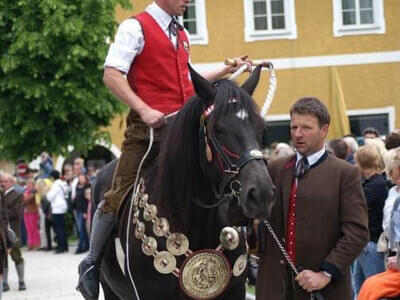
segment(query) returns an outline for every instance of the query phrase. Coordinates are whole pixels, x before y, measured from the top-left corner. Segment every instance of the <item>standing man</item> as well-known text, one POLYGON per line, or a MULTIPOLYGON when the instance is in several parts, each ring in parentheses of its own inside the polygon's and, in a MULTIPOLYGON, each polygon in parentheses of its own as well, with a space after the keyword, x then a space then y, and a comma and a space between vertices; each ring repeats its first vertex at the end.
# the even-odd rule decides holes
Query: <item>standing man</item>
POLYGON ((256 288, 258 300, 283 299, 309 300, 311 291, 320 291, 326 300, 351 300, 350 265, 362 250, 368 240, 368 221, 366 203, 361 186, 359 173, 355 167, 327 153, 324 144, 329 129, 330 115, 325 105, 316 98, 301 98, 292 107, 290 111, 291 120, 290 125, 292 141, 298 153, 288 159, 281 159, 271 162, 269 170, 276 186, 276 202, 272 212, 270 222, 284 246, 290 258, 299 270, 297 277, 289 266, 276 243, 268 232, 265 233, 266 238, 265 249, 260 250, 260 266, 256 288))
MULTIPOLYGON (((151 153, 145 162, 144 167, 153 161, 158 152, 161 133, 167 115, 179 110, 194 93, 193 87, 190 79, 188 65, 190 58, 189 35, 176 20, 176 16, 182 16, 190 0, 155 0, 145 11, 121 23, 114 42, 110 47, 105 63, 104 82, 116 96, 130 107, 121 155, 114 175, 112 185, 96 212, 93 220, 89 253, 79 267, 80 278, 78 288, 86 299, 97 299, 99 290, 99 273, 96 265, 99 261, 100 254, 109 235, 114 227, 116 214, 123 196, 134 182, 139 164, 143 157, 148 146, 150 128, 154 128, 154 142, 151 153)), ((211 81, 234 71, 245 63, 239 57, 236 61, 236 68, 226 66, 202 76, 211 81)))
MULTIPOLYGON (((8 226, 8 219, 6 205, 4 198, 4 192, 2 188, 0 186, 0 300, 1 298, 3 287, 3 275, 4 269, 6 265, 7 255, 8 248, 9 248, 7 236, 8 226)), ((0 180, 1 182, 1 177, 2 175, 0 172, 0 180)))
MULTIPOLYGON (((15 179, 12 175, 8 173, 4 173, 0 178, 0 185, 4 192, 4 200, 6 204, 9 223, 11 228, 16 234, 19 241, 20 237, 20 225, 22 216, 23 204, 23 194, 17 192, 14 188, 15 183, 15 179)), ((10 255, 15 264, 19 281, 19 291, 26 290, 24 279, 24 260, 20 248, 20 243, 18 240, 11 249, 10 255)), ((3 291, 9 291, 8 278, 8 266, 7 262, 4 269, 3 286, 3 291)))

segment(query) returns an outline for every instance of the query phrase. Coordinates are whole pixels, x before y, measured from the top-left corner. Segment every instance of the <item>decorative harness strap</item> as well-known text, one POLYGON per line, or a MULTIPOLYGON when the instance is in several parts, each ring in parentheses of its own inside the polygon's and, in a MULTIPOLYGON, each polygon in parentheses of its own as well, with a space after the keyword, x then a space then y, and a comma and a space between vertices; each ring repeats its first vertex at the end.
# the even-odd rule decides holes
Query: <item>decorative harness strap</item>
MULTIPOLYGON (((235 179, 239 174, 242 168, 252 160, 261 160, 265 157, 259 149, 253 149, 240 156, 238 154, 234 153, 224 146, 223 147, 212 132, 207 135, 206 121, 213 111, 216 106, 213 104, 206 108, 200 119, 200 129, 198 130, 203 131, 206 150, 206 156, 210 155, 207 159, 210 164, 211 160, 212 154, 207 152, 211 151, 211 147, 215 152, 217 157, 220 161, 222 165, 223 177, 222 181, 218 188, 218 190, 213 184, 212 186, 217 202, 213 204, 206 204, 195 198, 192 199, 194 203, 203 208, 213 208, 219 206, 223 201, 237 199, 238 201, 238 205, 240 205, 240 200, 239 196, 241 191, 241 182, 235 179), (231 192, 226 195, 225 191, 229 183, 231 192), (236 158, 237 162, 233 162, 230 157, 236 158)), ((236 99, 233 98, 228 101, 231 103, 237 103, 236 99)))

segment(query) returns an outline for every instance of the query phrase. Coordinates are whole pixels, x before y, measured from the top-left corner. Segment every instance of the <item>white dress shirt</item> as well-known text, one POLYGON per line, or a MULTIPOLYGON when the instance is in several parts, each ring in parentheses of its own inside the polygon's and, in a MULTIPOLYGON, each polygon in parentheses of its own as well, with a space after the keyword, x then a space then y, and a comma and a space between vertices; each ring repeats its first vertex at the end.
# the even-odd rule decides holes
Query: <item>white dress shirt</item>
MULTIPOLYGON (((138 20, 134 18, 130 18, 120 23, 114 42, 110 45, 104 66, 107 67, 112 67, 120 71, 125 74, 127 74, 134 59, 144 48, 145 42, 141 26, 138 20)), ((172 44, 176 47, 176 36, 173 35, 169 36, 168 27, 172 19, 172 17, 162 9, 154 2, 146 7, 145 11, 151 15, 170 40, 172 44)), ((185 30, 187 36, 189 37, 189 33, 185 30)))
MULTIPOLYGON (((323 156, 326 150, 324 146, 322 149, 314 153, 313 154, 306 157, 309 165, 310 167, 316 163, 317 163, 319 159, 323 156)), ((296 167, 298 163, 303 157, 299 152, 296 152, 296 167)))

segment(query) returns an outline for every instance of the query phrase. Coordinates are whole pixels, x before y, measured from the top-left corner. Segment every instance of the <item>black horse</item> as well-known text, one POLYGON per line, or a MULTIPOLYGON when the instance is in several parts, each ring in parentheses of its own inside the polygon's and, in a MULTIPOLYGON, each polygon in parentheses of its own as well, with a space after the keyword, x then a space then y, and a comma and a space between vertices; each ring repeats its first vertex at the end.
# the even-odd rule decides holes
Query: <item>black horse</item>
MULTIPOLYGON (((264 160, 259 150, 265 125, 251 96, 258 82, 261 67, 257 67, 247 81, 240 87, 230 80, 221 80, 211 84, 191 69, 191 75, 196 94, 166 126, 158 158, 145 174, 145 186, 149 204, 154 204, 158 208, 157 216, 168 219, 171 233, 178 232, 188 236, 190 250, 215 249, 220 243, 220 232, 225 226, 246 225, 250 219, 268 217, 273 203, 273 186, 264 160)), ((121 247, 117 252, 115 240, 111 238, 106 247, 101 264, 101 281, 106 299, 120 299, 162 300, 192 299, 183 292, 182 282, 172 274, 160 274, 153 265, 154 258, 143 253, 141 240, 135 238, 135 225, 132 221, 131 192, 120 209, 119 224, 114 233, 114 238, 119 237, 121 247), (121 260, 121 252, 125 253, 121 260)), ((218 299, 241 300, 245 299, 246 270, 238 276, 233 276, 221 294, 211 297, 199 295, 199 299, 218 299)), ((112 162, 100 171, 92 191, 94 200, 97 204, 109 186, 116 163, 112 162)), ((232 250, 223 250, 227 264, 232 267, 239 256, 247 253, 244 233, 239 230, 239 245, 232 250)), ((166 242, 164 237, 156 237, 152 231, 152 222, 143 221, 146 228, 146 235, 154 237, 158 245, 157 251, 165 249, 166 242)), ((177 268, 181 267, 186 256, 176 256, 177 268)), ((203 269, 202 272, 213 272, 217 274, 218 270, 203 269)))

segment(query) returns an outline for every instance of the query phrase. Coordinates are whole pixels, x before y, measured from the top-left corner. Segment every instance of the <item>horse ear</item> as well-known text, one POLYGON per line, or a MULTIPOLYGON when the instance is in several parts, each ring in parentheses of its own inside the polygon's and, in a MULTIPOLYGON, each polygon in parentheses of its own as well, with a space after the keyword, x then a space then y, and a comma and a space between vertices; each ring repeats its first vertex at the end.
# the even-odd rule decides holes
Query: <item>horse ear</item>
POLYGON ((211 105, 214 101, 214 97, 215 99, 216 92, 213 86, 209 81, 204 78, 193 69, 189 63, 188 65, 189 69, 191 78, 196 94, 201 97, 204 101, 206 106, 211 105))
POLYGON ((252 95, 259 81, 260 78, 260 74, 262 66, 260 63, 254 70, 249 78, 245 81, 241 87, 243 89, 249 93, 251 95, 252 95))

